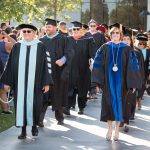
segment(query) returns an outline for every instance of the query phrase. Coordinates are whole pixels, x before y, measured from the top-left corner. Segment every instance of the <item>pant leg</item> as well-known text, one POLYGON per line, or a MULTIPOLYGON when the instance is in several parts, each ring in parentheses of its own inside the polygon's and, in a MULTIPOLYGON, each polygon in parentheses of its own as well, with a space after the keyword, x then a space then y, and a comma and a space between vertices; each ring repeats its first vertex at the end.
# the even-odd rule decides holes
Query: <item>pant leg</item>
POLYGON ((68 96, 68 102, 67 107, 70 108, 74 105, 76 104, 76 103, 77 89, 76 91, 75 89, 72 96, 68 96))
POLYGON ((55 117, 57 121, 63 121, 64 119, 63 112, 63 108, 56 110, 55 111, 55 117))
POLYGON ((26 125, 22 127, 22 134, 25 135, 26 135, 26 125))
POLYGON ((135 93, 131 102, 131 112, 130 117, 134 118, 135 114, 136 106, 136 93, 135 93))
POLYGON ((49 103, 47 102, 45 103, 44 103, 40 116, 40 120, 38 121, 42 122, 43 122, 43 121, 45 117, 46 112, 49 105, 49 103))
POLYGON ((146 88, 145 84, 143 84, 141 89, 138 90, 138 93, 137 100, 141 100, 143 96, 146 89, 146 88))
POLYGON ((83 97, 78 96, 78 105, 79 109, 84 109, 86 104, 87 98, 87 96, 81 96, 83 97))
POLYGON ((125 123, 129 124, 129 120, 131 115, 131 109, 132 101, 134 97, 135 94, 132 93, 132 91, 130 91, 127 93, 126 100, 123 114, 124 123, 125 123))

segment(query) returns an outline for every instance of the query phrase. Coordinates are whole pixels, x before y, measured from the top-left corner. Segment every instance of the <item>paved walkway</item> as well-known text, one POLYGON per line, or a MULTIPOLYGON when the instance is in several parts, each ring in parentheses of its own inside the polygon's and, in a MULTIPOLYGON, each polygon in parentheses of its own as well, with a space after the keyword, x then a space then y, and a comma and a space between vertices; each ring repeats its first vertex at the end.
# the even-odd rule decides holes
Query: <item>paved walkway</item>
POLYGON ((131 126, 128 134, 125 134, 121 128, 120 140, 117 142, 109 142, 105 140, 105 136, 107 131, 107 124, 99 121, 100 107, 100 96, 98 100, 88 102, 88 104, 85 110, 85 115, 79 116, 76 111, 71 111, 71 116, 65 118, 65 126, 58 126, 54 118, 54 114, 49 107, 49 109, 47 112, 45 120, 45 128, 39 128, 39 134, 38 138, 32 138, 30 128, 28 130, 28 138, 25 140, 18 140, 17 137, 20 133, 20 129, 13 127, 4 132, 0 133, 0 150, 58 150, 149 150, 150 148, 150 97, 145 96, 145 99, 143 103, 143 107, 141 111, 136 111, 136 120, 130 123, 131 126))

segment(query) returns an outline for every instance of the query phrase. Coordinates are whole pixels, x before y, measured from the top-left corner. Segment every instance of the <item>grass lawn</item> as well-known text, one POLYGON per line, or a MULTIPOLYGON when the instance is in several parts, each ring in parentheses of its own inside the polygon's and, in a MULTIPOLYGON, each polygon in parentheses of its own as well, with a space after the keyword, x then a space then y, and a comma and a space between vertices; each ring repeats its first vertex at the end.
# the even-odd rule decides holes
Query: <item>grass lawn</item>
POLYGON ((12 112, 13 110, 13 114, 1 114, 1 110, 2 111, 0 106, 0 132, 1 132, 9 128, 15 124, 15 117, 14 108, 13 107, 9 108, 11 109, 12 112))

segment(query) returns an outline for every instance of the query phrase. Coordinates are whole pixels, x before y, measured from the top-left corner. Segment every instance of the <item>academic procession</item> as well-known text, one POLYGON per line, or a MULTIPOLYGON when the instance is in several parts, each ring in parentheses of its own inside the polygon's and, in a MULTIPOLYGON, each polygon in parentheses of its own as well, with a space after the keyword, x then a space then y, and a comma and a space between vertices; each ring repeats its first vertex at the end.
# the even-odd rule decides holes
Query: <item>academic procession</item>
MULTIPOLYGON (((113 1, 109 0, 97 1, 98 0, 84 1, 76 0, 76 3, 68 1, 64 2, 53 1, 45 2, 39 0, 30 4, 31 12, 28 12, 29 3, 24 1, 24 12, 19 11, 27 16, 33 12, 40 10, 47 5, 52 11, 54 6, 62 8, 62 4, 68 12, 62 9, 57 13, 49 12, 42 13, 40 18, 41 22, 33 16, 31 20, 19 20, 18 13, 12 20, 16 19, 15 26, 13 20, 5 21, 6 16, 0 17, 0 150, 16 150, 35 149, 39 150, 43 149, 60 150, 119 150, 124 149, 133 150, 137 150, 141 149, 146 150, 150 149, 150 125, 150 56, 150 31, 149 16, 150 0, 144 0, 142 13, 140 7, 140 0, 135 2, 126 0, 113 1), (84 4, 88 4, 90 8, 89 15, 85 13, 81 13, 79 19, 77 12, 85 10, 84 4), (128 6, 138 6, 136 12, 125 10, 127 2, 128 6), (71 7, 73 15, 70 20, 66 20, 64 16, 69 14, 69 6, 71 7), (104 11, 98 11, 102 5, 104 11), (106 5, 109 11, 106 12, 106 5), (117 6, 112 7, 113 3, 117 6)), ((21 7, 18 2, 9 8, 21 7)), ((3 2, 4 7, 9 7, 7 3, 3 2)))

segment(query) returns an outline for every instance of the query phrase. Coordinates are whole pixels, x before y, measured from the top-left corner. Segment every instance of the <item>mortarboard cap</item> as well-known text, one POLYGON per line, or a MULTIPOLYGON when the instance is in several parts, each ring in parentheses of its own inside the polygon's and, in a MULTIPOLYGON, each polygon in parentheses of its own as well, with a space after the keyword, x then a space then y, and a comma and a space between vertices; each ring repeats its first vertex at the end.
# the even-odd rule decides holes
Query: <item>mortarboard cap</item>
POLYGON ((120 28, 120 24, 118 23, 114 23, 110 25, 109 24, 109 29, 110 29, 114 27, 120 28))
POLYGON ((87 29, 89 28, 89 26, 85 24, 82 24, 82 28, 87 29))
POLYGON ((82 28, 82 23, 81 23, 77 21, 74 21, 70 23, 74 24, 73 25, 73 27, 77 27, 82 28))
POLYGON ((137 34, 138 30, 129 28, 125 28, 123 33, 125 37, 126 36, 130 36, 132 39, 133 41, 134 39, 135 34, 137 34))
POLYGON ((114 28, 112 27, 117 27, 118 28, 123 32, 124 32, 125 28, 122 24, 116 23, 112 23, 114 24, 109 25, 109 29, 114 28))
POLYGON ((142 41, 148 41, 148 36, 147 35, 142 33, 138 33, 136 36, 136 39, 142 41))
POLYGON ((108 25, 104 23, 100 24, 105 27, 107 29, 108 29, 108 25))
POLYGON ((34 25, 30 24, 21 24, 17 26, 16 29, 19 30, 26 28, 33 29, 31 30, 37 31, 37 29, 34 25))
POLYGON ((45 21, 46 21, 46 25, 50 25, 57 26, 57 24, 60 22, 57 20, 46 18, 45 21))
POLYGON ((132 33, 132 29, 128 28, 125 28, 123 32, 124 35, 128 35, 132 36, 133 32, 132 33))

